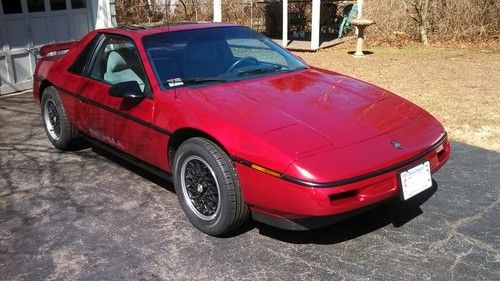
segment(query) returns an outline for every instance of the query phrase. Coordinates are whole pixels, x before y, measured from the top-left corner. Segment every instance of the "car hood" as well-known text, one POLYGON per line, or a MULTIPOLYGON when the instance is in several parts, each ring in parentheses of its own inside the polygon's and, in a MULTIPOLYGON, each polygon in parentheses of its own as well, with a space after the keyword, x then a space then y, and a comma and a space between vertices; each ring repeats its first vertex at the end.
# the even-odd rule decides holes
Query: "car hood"
MULTIPOLYGON (((316 133, 320 135, 336 148, 357 143, 386 133, 401 127, 416 117, 424 111, 410 102, 380 88, 344 75, 329 73, 314 69, 308 69, 302 71, 261 79, 254 79, 242 84, 227 85, 229 89, 265 106, 270 107, 294 121, 298 125, 279 130, 273 129, 272 134, 281 135, 286 138, 291 135, 288 132, 297 134, 301 129, 305 135, 316 133)), ((328 144, 324 140, 320 140, 322 146, 328 144)))
POLYGON ((177 96, 183 104, 180 108, 191 108, 190 114, 168 112, 164 114, 184 116, 186 124, 198 124, 200 129, 205 130, 216 138, 222 140, 229 151, 236 156, 253 161, 279 171, 284 171, 293 161, 329 150, 335 150, 360 143, 398 129, 426 114, 422 109, 397 96, 370 84, 342 75, 315 69, 306 69, 300 71, 242 81, 197 87, 184 87, 177 91, 177 96))

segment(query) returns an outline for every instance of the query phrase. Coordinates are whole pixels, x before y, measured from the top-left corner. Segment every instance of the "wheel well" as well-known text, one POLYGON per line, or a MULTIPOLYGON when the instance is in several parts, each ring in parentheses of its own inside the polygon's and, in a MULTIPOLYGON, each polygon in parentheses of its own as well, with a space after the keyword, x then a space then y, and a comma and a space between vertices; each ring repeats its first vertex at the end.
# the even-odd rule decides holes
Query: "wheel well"
POLYGON ((43 91, 48 87, 53 85, 47 80, 43 80, 40 85, 39 90, 39 101, 41 101, 43 93, 43 91))
POLYGON ((201 137, 209 140, 213 142, 218 145, 221 149, 229 155, 225 148, 212 136, 200 130, 191 128, 184 128, 175 131, 170 137, 168 144, 168 159, 170 167, 172 167, 174 157, 177 150, 182 143, 187 140, 196 137, 201 137))

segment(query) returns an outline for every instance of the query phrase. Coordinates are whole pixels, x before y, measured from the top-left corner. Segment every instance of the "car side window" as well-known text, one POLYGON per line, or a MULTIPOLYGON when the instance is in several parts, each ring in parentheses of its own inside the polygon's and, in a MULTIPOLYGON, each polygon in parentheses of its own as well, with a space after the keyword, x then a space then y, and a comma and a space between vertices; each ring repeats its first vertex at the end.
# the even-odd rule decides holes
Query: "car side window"
POLYGON ((92 56, 92 52, 98 42, 100 38, 100 36, 95 36, 95 37, 81 52, 78 56, 77 58, 68 70, 73 73, 76 74, 81 75, 85 75, 86 70, 88 67, 88 62, 92 56))
POLYGON ((128 39, 114 36, 108 36, 95 54, 93 64, 90 69, 90 77, 94 79, 108 83, 112 85, 123 82, 136 81, 139 85, 142 91, 144 91, 146 78, 137 50, 133 42, 128 39))

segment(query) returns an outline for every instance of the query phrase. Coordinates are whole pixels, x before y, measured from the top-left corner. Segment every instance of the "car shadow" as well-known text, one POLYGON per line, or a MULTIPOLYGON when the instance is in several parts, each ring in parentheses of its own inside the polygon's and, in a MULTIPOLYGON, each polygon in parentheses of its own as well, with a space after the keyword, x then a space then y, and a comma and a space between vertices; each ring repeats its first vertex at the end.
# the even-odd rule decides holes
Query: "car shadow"
POLYGON ((340 243, 362 236, 391 224, 397 228, 402 226, 417 217, 423 213, 420 206, 430 198, 437 191, 438 187, 437 182, 433 180, 433 186, 429 189, 417 195, 413 198, 403 203, 398 197, 391 200, 368 211, 354 216, 347 219, 323 228, 306 231, 291 231, 280 229, 260 223, 254 223, 261 234, 284 242, 298 244, 335 244, 340 243))
POLYGON ((167 179, 138 166, 102 148, 93 145, 86 141, 82 141, 80 145, 80 149, 91 148, 93 152, 104 158, 121 166, 125 168, 135 174, 175 194, 175 189, 173 183, 171 179, 167 179))

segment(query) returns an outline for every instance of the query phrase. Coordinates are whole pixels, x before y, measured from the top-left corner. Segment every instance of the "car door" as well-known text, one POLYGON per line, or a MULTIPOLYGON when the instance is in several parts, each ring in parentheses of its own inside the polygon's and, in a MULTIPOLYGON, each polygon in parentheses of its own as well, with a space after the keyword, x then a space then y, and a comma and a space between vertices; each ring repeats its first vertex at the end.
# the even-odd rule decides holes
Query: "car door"
POLYGON ((154 106, 154 102, 148 79, 145 72, 136 47, 132 39, 114 35, 105 35, 97 47, 89 63, 87 79, 80 91, 80 112, 84 122, 85 130, 91 137, 147 162, 155 165, 159 165, 157 156, 150 152, 162 141, 158 139, 158 131, 153 129, 152 122, 154 106), (111 96, 109 92, 112 86, 121 83, 131 81, 137 82, 145 98, 126 98, 111 96))

